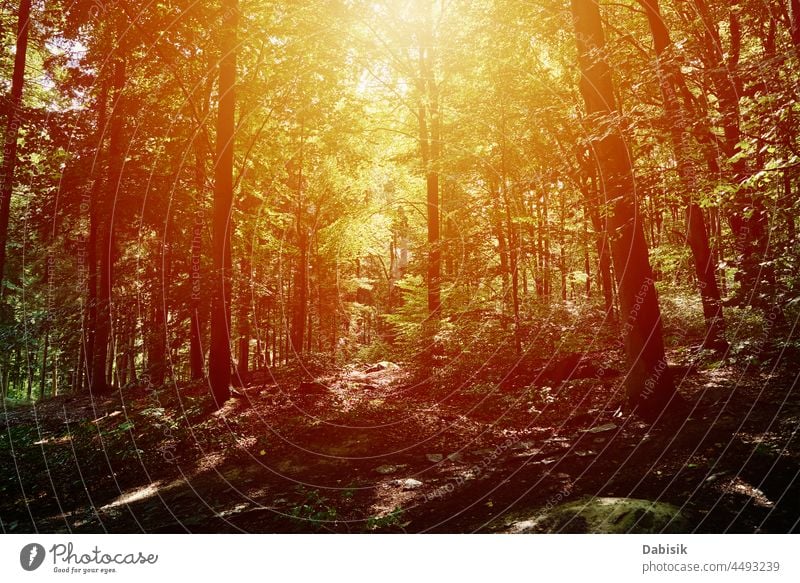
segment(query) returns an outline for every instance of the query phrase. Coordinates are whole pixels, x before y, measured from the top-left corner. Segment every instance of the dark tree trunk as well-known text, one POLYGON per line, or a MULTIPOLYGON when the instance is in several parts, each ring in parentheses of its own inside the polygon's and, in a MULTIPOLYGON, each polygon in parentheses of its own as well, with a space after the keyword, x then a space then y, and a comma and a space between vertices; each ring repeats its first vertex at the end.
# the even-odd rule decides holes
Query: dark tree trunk
POLYGON ((786 250, 790 250, 796 237, 796 229, 794 211, 794 205, 795 199, 792 187, 792 181, 789 172, 784 171, 783 175, 784 185, 784 189, 783 196, 780 202, 780 207, 784 215, 786 227, 786 239, 789 243, 786 250))
POLYGON ((567 301, 567 283, 568 277, 567 272, 566 249, 566 240, 565 236, 566 232, 565 222, 566 208, 566 193, 561 189, 559 199, 559 268, 561 279, 561 297, 562 301, 567 301))
POLYGON ((97 296, 90 384, 90 391, 94 394, 108 393, 112 389, 106 377, 111 329, 113 270, 116 246, 112 221, 114 205, 119 191, 123 162, 123 127, 124 113, 122 105, 122 93, 125 81, 125 63, 121 59, 114 63, 113 98, 109 132, 108 173, 107 181, 97 202, 96 209, 99 219, 97 238, 99 245, 99 284, 97 296))
POLYGON ((588 216, 592 226, 596 250, 598 257, 598 269, 601 289, 607 316, 611 321, 615 321, 613 280, 611 270, 610 242, 608 236, 606 223, 600 215, 600 203, 599 194, 594 175, 594 166, 592 165, 587 168, 587 176, 581 186, 585 202, 585 212, 588 216))
POLYGON ((42 364, 40 377, 39 398, 41 400, 45 398, 48 363, 49 335, 49 328, 45 328, 43 347, 42 364))
POLYGON ((204 314, 203 307, 207 307, 201 292, 203 288, 202 255, 202 243, 206 222, 204 212, 204 203, 206 192, 206 171, 205 164, 207 149, 204 136, 198 135, 195 140, 194 148, 195 162, 195 183, 196 193, 194 219, 192 223, 192 234, 190 268, 190 277, 191 285, 189 334, 190 346, 190 374, 193 381, 204 379, 204 355, 202 346, 204 314))
MULTIPOLYGON (((612 254, 619 291, 624 346, 629 369, 625 379, 628 402, 635 412, 648 419, 656 418, 676 395, 665 355, 658 300, 636 197, 634 178, 628 150, 620 129, 612 125, 605 128, 601 137, 592 138, 592 148, 603 178, 602 187, 603 198, 610 206, 609 229, 612 240, 612 254)), ((589 116, 611 118, 618 114, 609 64, 604 60, 605 42, 599 7, 596 0, 571 0, 578 52, 578 63, 582 74, 580 88, 589 116)))
POLYGON ((428 253, 427 272, 427 283, 428 291, 427 298, 429 316, 438 316, 441 306, 441 260, 439 180, 438 168, 440 148, 440 129, 438 91, 434 67, 435 57, 432 15, 428 12, 425 17, 420 37, 422 41, 419 48, 419 78, 418 83, 420 103, 418 109, 418 118, 420 134, 421 154, 426 181, 426 210, 428 253))
MULTIPOLYGON (((308 303, 308 265, 309 251, 308 230, 304 218, 302 195, 298 193, 297 228, 297 243, 298 253, 294 273, 294 280, 293 284, 294 292, 292 311, 292 322, 290 334, 291 349, 298 355, 304 352, 304 342, 306 334, 308 303)), ((302 168, 301 168, 298 181, 302 184, 302 168)))
POLYGON ((508 234, 509 256, 509 267, 511 275, 511 293, 514 329, 514 340, 515 352, 517 355, 521 354, 520 315, 519 288, 519 230, 514 224, 510 198, 507 189, 505 175, 501 176, 502 181, 501 190, 505 210, 506 226, 508 234))
POLYGON ((800 54, 800 0, 789 0, 790 35, 796 51, 800 54))
POLYGON ((27 345, 26 350, 23 366, 25 371, 26 391, 26 398, 29 402, 32 397, 32 392, 33 378, 31 362, 35 362, 37 359, 35 352, 32 359, 31 355, 27 345))
POLYGON ((52 280, 53 275, 54 259, 52 253, 48 253, 46 258, 44 280, 44 285, 46 293, 47 310, 45 314, 44 327, 44 335, 42 357, 42 364, 40 372, 40 380, 39 399, 41 400, 45 398, 46 389, 48 362, 48 357, 50 334, 50 326, 52 314, 50 312, 50 303, 52 296, 51 286, 53 285, 52 280))
MULTIPOLYGON (((692 0, 704 26, 707 53, 705 57, 707 66, 712 73, 712 79, 719 104, 723 134, 723 148, 725 157, 733 160, 730 164, 731 180, 738 189, 729 212, 728 221, 734 237, 735 258, 738 270, 736 278, 740 285, 735 294, 728 302, 732 304, 744 304, 766 308, 763 297, 773 291, 760 285, 761 281, 771 283, 774 279, 774 272, 769 264, 765 263, 769 240, 769 218, 761 193, 742 185, 748 177, 748 158, 740 155, 742 135, 740 125, 741 121, 740 98, 743 93, 741 79, 738 71, 741 52, 741 41, 742 31, 737 8, 733 5, 729 11, 728 27, 730 43, 724 52, 718 28, 705 0, 692 0)), ((734 0, 731 4, 738 4, 738 0, 734 0)))
POLYGON ((165 367, 166 351, 164 299, 154 292, 152 300, 153 301, 151 320, 148 327, 149 332, 148 337, 147 357, 148 363, 147 370, 151 385, 155 387, 162 387, 165 381, 165 367))
POLYGON ((545 298, 549 299, 551 295, 551 283, 550 274, 551 264, 549 219, 548 194, 546 188, 542 193, 542 222, 541 227, 543 239, 543 264, 542 277, 543 293, 545 298))
POLYGON ((202 345, 202 325, 199 312, 199 307, 194 301, 191 308, 190 323, 190 357, 191 379, 195 381, 200 380, 204 378, 204 363, 202 345))
POLYGON ((81 350, 81 356, 77 373, 77 386, 89 391, 91 387, 92 369, 92 357, 94 353, 95 327, 97 319, 97 283, 98 275, 97 268, 98 234, 101 221, 100 213, 104 184, 102 168, 104 161, 104 145, 107 120, 108 90, 108 76, 103 81, 97 105, 98 109, 96 140, 96 151, 92 167, 93 181, 88 203, 89 207, 89 227, 88 240, 86 244, 86 305, 85 309, 81 350))
MULTIPOLYGON (((251 331, 249 313, 249 304, 250 296, 246 287, 240 295, 239 301, 238 326, 239 335, 237 373, 239 377, 239 382, 244 386, 247 382, 249 367, 249 350, 251 331)), ((241 259, 241 274, 242 278, 247 278, 246 281, 250 281, 250 265, 248 259, 241 259)))
POLYGON ((582 244, 584 255, 584 271, 586 275, 585 292, 587 300, 591 300, 592 279, 591 272, 590 249, 588 226, 589 222, 587 206, 584 206, 583 221, 582 220, 583 234, 583 246, 582 244))
POLYGON ((724 338, 724 321, 720 294, 716 276, 716 268, 710 248, 707 228, 702 210, 693 199, 697 189, 697 172, 691 161, 686 141, 689 135, 690 123, 689 117, 678 98, 677 88, 683 83, 682 74, 671 58, 672 43, 667 29, 661 15, 658 0, 640 0, 647 17, 657 54, 665 116, 677 162, 678 174, 684 191, 683 196, 687 209, 687 240, 692 251, 706 326, 705 347, 724 349, 728 346, 724 338))
POLYGON ((489 181, 491 185, 490 196, 492 206, 491 211, 492 223, 498 243, 498 255, 500 263, 500 272, 502 285, 501 294, 501 306, 503 314, 505 314, 508 302, 509 282, 509 255, 506 235, 504 231, 503 224, 498 203, 500 195, 499 188, 493 181, 489 181))
POLYGON ((234 87, 236 80, 236 39, 239 11, 238 0, 223 0, 221 56, 219 67, 219 101, 217 127, 217 151, 215 169, 212 252, 213 260, 210 355, 209 360, 209 384, 217 408, 230 398, 231 364, 230 339, 231 331, 231 242, 233 194, 233 175, 235 120, 235 104, 234 87))
POLYGON ((4 293, 6 250, 15 167, 17 163, 17 148, 18 132, 21 121, 21 104, 25 73, 28 39, 30 23, 31 0, 20 0, 18 16, 15 59, 12 77, 10 97, 4 107, 7 113, 7 118, 3 146, 2 174, 0 178, 0 299, 4 298, 4 293))

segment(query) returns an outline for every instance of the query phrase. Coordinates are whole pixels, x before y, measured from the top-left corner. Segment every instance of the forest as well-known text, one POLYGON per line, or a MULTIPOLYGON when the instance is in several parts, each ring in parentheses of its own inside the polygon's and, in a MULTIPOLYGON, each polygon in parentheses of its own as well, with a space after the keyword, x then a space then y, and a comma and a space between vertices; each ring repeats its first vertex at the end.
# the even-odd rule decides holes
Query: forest
POLYGON ((800 203, 800 0, 156 0, 2 0, 0 70, 2 154, 0 221, 0 532, 211 532, 784 533, 800 531, 800 370, 800 241, 795 220, 800 203))

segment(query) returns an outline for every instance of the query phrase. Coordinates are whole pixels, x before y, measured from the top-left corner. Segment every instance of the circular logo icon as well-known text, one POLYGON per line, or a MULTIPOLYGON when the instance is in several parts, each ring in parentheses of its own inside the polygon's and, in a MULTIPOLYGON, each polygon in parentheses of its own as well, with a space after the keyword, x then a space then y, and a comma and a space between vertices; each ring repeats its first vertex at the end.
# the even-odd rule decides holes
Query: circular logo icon
POLYGON ((33 571, 40 567, 45 558, 45 550, 43 546, 37 543, 30 543, 23 547, 20 553, 20 563, 23 569, 27 571, 33 571))

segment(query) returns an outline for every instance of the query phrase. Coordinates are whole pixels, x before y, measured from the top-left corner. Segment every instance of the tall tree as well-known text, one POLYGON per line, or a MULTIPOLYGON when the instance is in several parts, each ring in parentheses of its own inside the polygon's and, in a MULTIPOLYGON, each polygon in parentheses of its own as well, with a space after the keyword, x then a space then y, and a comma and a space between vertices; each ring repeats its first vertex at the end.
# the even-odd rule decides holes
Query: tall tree
POLYGON ((230 397, 231 367, 231 259, 231 241, 233 198, 233 177, 235 122, 235 100, 237 33, 239 14, 238 0, 222 0, 222 22, 219 69, 219 98, 216 141, 217 141, 215 170, 212 249, 213 262, 210 353, 209 358, 209 381, 215 404, 219 408, 230 397))
POLYGON ((720 293, 716 275, 716 263, 712 255, 703 210, 697 202, 698 172, 689 153, 690 144, 686 142, 690 135, 690 113, 686 110, 678 96, 679 87, 685 86, 685 81, 672 53, 672 44, 668 30, 661 14, 658 0, 639 0, 645 11, 654 42, 666 123, 675 154, 678 174, 683 190, 682 194, 686 208, 687 239, 693 255, 695 271, 699 287, 706 327, 705 346, 722 349, 728 347, 724 337, 724 322, 720 293))
POLYGON ((426 202, 428 251, 427 280, 428 292, 427 297, 429 315, 437 315, 441 305, 441 274, 439 168, 441 148, 441 126, 439 104, 439 88, 435 73, 436 54, 435 39, 433 24, 433 8, 436 0, 419 0, 421 11, 423 15, 418 34, 418 78, 417 83, 419 94, 418 118, 422 161, 426 184, 426 202))
POLYGON ((90 383, 90 389, 93 394, 107 393, 111 387, 108 382, 107 369, 112 321, 112 291, 114 283, 114 265, 116 257, 116 235, 113 224, 114 210, 120 190, 124 162, 123 137, 125 114, 123 102, 123 93, 126 76, 126 66, 123 58, 116 58, 113 67, 113 92, 110 119, 108 157, 108 175, 99 200, 93 209, 97 214, 99 229, 97 238, 99 267, 99 282, 95 314, 93 349, 90 383))
POLYGON ((599 6, 597 0, 570 0, 578 52, 578 64, 581 74, 579 86, 593 128, 589 143, 599 167, 604 202, 610 209, 609 226, 615 275, 618 284, 622 331, 628 370, 625 380, 628 402, 635 412, 648 419, 656 418, 672 400, 675 390, 666 359, 663 341, 660 309, 638 205, 630 155, 620 127, 610 66, 606 60, 605 39, 599 6))
POLYGON ((788 12, 789 18, 789 30, 792 41, 796 51, 800 52, 800 0, 788 0, 789 8, 788 12))
POLYGON ((294 276, 292 284, 294 293, 291 315, 291 327, 289 339, 293 353, 300 356, 305 350, 305 343, 308 311, 309 285, 308 269, 309 259, 309 227, 306 219, 308 202, 304 196, 304 183, 306 179, 304 175, 305 133, 304 121, 301 121, 297 162, 289 164, 296 193, 295 200, 295 225, 297 252, 295 263, 294 276))
POLYGON ((5 106, 7 118, 3 146, 2 176, 0 174, 0 299, 4 294, 5 271, 6 250, 15 167, 17 163, 18 136, 21 119, 22 92, 24 83, 28 40, 30 24, 31 0, 20 0, 18 15, 15 58, 12 78, 11 91, 5 106))

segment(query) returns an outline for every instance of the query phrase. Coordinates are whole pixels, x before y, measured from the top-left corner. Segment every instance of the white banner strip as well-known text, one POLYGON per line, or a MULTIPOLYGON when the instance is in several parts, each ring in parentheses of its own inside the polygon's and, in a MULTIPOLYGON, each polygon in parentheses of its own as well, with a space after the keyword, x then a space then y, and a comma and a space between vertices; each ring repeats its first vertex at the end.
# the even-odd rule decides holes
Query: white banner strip
POLYGON ((413 583, 463 581, 649 581, 800 581, 800 538, 789 535, 106 535, 5 535, 0 537, 0 573, 3 581, 97 580, 119 582, 165 581, 190 576, 205 582, 224 577, 226 581, 240 581, 257 576, 259 581, 390 582, 413 583))

